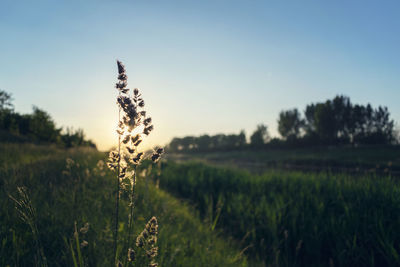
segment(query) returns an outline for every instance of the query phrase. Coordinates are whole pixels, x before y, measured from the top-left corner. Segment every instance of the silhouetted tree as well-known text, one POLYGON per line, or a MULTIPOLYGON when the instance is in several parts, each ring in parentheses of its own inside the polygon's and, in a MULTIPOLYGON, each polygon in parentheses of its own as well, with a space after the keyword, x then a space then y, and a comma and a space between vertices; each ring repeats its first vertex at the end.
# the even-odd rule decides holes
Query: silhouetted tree
POLYGON ((20 138, 14 140, 21 140, 22 135, 24 141, 47 142, 60 144, 68 147, 77 146, 87 146, 96 147, 94 143, 89 140, 85 140, 84 132, 80 129, 74 132, 71 130, 67 130, 66 134, 61 134, 61 128, 57 128, 50 115, 46 112, 34 106, 32 114, 21 114, 14 112, 12 103, 11 102, 11 95, 3 91, 0 91, 0 130, 6 132, 8 136, 15 136, 20 138))
POLYGON ((365 144, 387 144, 394 141, 393 133, 394 122, 390 118, 390 114, 385 106, 374 110, 370 104, 365 106, 359 105, 353 105, 348 97, 342 96, 337 96, 332 100, 327 100, 326 102, 307 105, 304 113, 305 117, 305 122, 304 129, 308 138, 314 139, 315 142, 320 142, 332 144, 342 143, 365 144))
POLYGON ((244 130, 241 130, 238 136, 238 141, 239 147, 241 147, 245 146, 247 142, 246 141, 246 135, 244 130))
POLYGON ((7 130, 9 130, 15 122, 15 121, 12 115, 13 115, 13 108, 11 94, 8 93, 4 91, 0 90, 0 129, 7 130))
POLYGON ((222 147, 223 145, 223 135, 219 134, 216 135, 212 136, 211 137, 211 146, 213 149, 217 149, 222 147))
POLYGON ((278 130, 282 137, 286 139, 295 139, 299 137, 301 128, 302 127, 304 123, 298 110, 296 108, 294 109, 280 112, 278 122, 278 130))
POLYGON ((61 139, 63 143, 64 143, 66 147, 71 147, 88 145, 91 146, 90 142, 86 141, 84 132, 82 129, 78 129, 75 131, 71 128, 69 126, 61 136, 61 139))
POLYGON ((330 101, 327 101, 325 104, 321 103, 317 104, 316 107, 314 115, 315 130, 320 139, 325 141, 329 143, 332 143, 336 136, 336 131, 335 118, 332 106, 330 101))
POLYGON ((169 143, 168 148, 169 151, 174 152, 180 151, 182 148, 180 144, 180 138, 173 138, 171 142, 169 143))
POLYGON ((8 93, 4 91, 0 90, 0 112, 4 111, 5 110, 13 110, 13 107, 11 94, 8 93))
POLYGON ((355 106, 353 116, 353 121, 355 121, 355 129, 353 134, 352 139, 354 143, 369 144, 389 144, 395 141, 394 134, 394 121, 390 119, 390 114, 387 108, 379 106, 375 111, 369 104, 365 107, 361 106, 355 106))
POLYGON ((211 144, 211 139, 209 135, 203 135, 197 138, 196 139, 197 146, 198 150, 205 151, 209 149, 211 144))
POLYGON ((350 134, 350 126, 352 109, 352 105, 349 98, 345 96, 337 96, 331 101, 332 110, 334 117, 335 125, 335 138, 342 140, 344 142, 348 143, 350 139, 349 132, 350 134))
POLYGON ((382 142, 389 143, 393 141, 395 136, 394 129, 394 121, 390 119, 390 114, 387 108, 388 107, 383 107, 379 106, 374 112, 373 123, 372 131, 373 135, 377 136, 379 141, 380 139, 382 142))
POLYGON ((185 137, 181 138, 173 138, 168 146, 168 150, 176 152, 181 151, 207 151, 223 149, 223 150, 241 147, 246 145, 246 137, 243 130, 238 134, 232 134, 228 135, 222 134, 217 134, 212 136, 206 135, 202 135, 198 137, 190 136, 185 137))
POLYGON ((262 124, 259 124, 253 134, 251 135, 250 140, 251 145, 255 146, 259 146, 265 144, 269 139, 269 135, 267 130, 267 126, 262 124))
POLYGON ((181 139, 181 144, 184 150, 191 150, 195 148, 196 148, 195 142, 194 141, 195 137, 191 136, 188 136, 181 139))
POLYGON ((29 131, 32 136, 39 141, 56 142, 59 135, 62 129, 57 129, 54 122, 48 113, 34 106, 29 125, 29 131))
POLYGON ((311 134, 315 133, 315 113, 316 105, 314 104, 309 104, 308 106, 307 104, 305 111, 304 110, 305 122, 304 126, 305 132, 309 135, 313 135, 311 134))

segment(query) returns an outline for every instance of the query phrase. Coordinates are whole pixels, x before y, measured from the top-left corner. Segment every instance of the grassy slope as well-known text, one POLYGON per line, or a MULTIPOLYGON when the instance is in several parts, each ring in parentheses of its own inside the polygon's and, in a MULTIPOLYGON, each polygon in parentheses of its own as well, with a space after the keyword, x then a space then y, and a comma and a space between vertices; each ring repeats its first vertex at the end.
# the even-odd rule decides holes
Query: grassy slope
MULTIPOLYGON (((112 218, 114 211, 114 195, 115 181, 111 173, 96 166, 97 161, 104 158, 104 154, 91 150, 71 150, 67 152, 56 148, 27 145, 0 144, 0 152, 0 222, 0 266, 34 266, 37 261, 34 237, 28 225, 20 219, 8 194, 16 196, 16 186, 27 186, 32 203, 36 210, 41 243, 49 266, 72 266, 72 257, 70 251, 63 239, 72 240, 75 220, 79 228, 86 222, 90 222, 90 229, 88 233, 79 237, 88 241, 89 245, 82 249, 83 257, 89 266, 110 266, 112 255, 112 218), (69 169, 65 166, 67 157, 74 160, 69 169)), ((157 189, 151 182, 146 186, 143 179, 139 179, 138 186, 135 233, 139 233, 152 215, 157 216, 159 223, 159 252, 158 261, 161 266, 247 266, 246 259, 240 255, 240 250, 227 245, 228 240, 220 238, 217 232, 213 232, 191 211, 189 206, 183 204, 164 191, 157 189)), ((125 238, 124 226, 127 219, 127 202, 122 201, 120 237, 125 238)), ((127 254, 120 252, 121 258, 127 254)))
POLYGON ((270 171, 261 175, 256 175, 246 172, 212 167, 198 163, 178 164, 169 162, 163 165, 161 176, 158 177, 160 186, 177 196, 191 201, 204 217, 213 219, 219 214, 217 228, 223 229, 227 234, 245 242, 250 254, 272 265, 277 263, 281 266, 328 266, 331 262, 336 266, 395 266, 400 264, 400 231, 400 186, 397 180, 386 177, 367 176, 363 177, 354 177, 346 175, 308 174, 296 172, 270 171))

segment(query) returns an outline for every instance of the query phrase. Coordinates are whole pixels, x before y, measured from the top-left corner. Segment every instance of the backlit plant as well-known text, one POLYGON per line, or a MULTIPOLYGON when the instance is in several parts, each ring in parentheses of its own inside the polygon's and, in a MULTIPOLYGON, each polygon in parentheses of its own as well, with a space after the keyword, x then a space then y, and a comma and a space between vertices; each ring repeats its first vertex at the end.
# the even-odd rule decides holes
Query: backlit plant
MULTIPOLYGON (((127 77, 124 65, 119 61, 117 61, 118 71, 118 81, 115 86, 118 91, 117 104, 119 109, 118 124, 118 145, 117 150, 111 151, 109 156, 108 167, 116 172, 117 176, 115 199, 116 198, 115 210, 114 247, 114 259, 118 266, 122 265, 117 258, 118 230, 120 195, 122 190, 128 191, 130 196, 129 207, 128 230, 126 245, 128 249, 128 255, 127 260, 133 261, 135 253, 131 245, 131 237, 133 230, 133 217, 135 193, 136 175, 137 167, 144 157, 144 153, 138 149, 144 138, 152 132, 153 128, 152 119, 146 113, 144 109, 145 104, 141 94, 137 88, 132 90, 128 89, 127 77)), ((163 152, 163 148, 157 148, 150 157, 153 162, 158 160, 163 152)), ((151 266, 158 266, 154 258, 157 253, 152 253, 151 262, 151 266)), ((157 222, 154 216, 151 222, 157 222)), ((153 246, 156 251, 155 241, 153 246)))

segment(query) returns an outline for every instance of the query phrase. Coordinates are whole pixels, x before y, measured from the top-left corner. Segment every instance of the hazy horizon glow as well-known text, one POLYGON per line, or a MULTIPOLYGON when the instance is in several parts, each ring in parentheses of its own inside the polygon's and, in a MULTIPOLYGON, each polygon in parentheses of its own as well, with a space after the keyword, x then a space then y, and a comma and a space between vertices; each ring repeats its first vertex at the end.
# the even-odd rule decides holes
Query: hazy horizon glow
POLYGON ((349 96, 354 103, 388 106, 395 122, 400 122, 399 88, 400 80, 400 1, 336 1, 332 2, 310 1, 293 2, 216 0, 210 1, 142 1, 6 1, 0 3, 0 30, 3 37, 1 42, 0 89, 12 93, 16 110, 22 113, 29 113, 33 104, 49 112, 58 125, 84 129, 87 137, 94 140, 100 149, 106 149, 117 143, 115 131, 118 113, 115 101, 117 92, 114 86, 117 76, 116 58, 126 64, 129 86, 140 88, 147 106, 147 111, 153 118, 155 129, 147 141, 147 146, 166 143, 176 136, 224 133, 239 133, 243 128, 248 136, 260 122, 268 125, 271 135, 277 136, 276 121, 280 110, 297 107, 301 112, 308 103, 326 100, 338 94, 349 96))

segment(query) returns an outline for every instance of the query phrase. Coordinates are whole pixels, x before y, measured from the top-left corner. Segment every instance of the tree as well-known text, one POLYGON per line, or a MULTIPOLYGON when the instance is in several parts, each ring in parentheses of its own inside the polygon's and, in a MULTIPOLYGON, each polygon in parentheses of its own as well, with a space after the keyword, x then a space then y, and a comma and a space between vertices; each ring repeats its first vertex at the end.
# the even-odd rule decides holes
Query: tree
POLYGON ((331 104, 333 111, 335 123, 335 132, 336 138, 341 139, 346 142, 349 142, 350 138, 350 125, 351 121, 352 105, 350 100, 349 97, 343 96, 337 96, 332 100, 331 104))
POLYGON ((90 146, 95 148, 97 146, 90 140, 86 140, 82 129, 79 129, 73 133, 72 129, 67 129, 66 134, 61 134, 61 128, 56 128, 56 126, 50 115, 46 112, 34 106, 32 114, 21 114, 14 112, 13 108, 11 94, 5 92, 0 90, 0 130, 5 131, 7 136, 11 136, 15 140, 33 141, 57 143, 67 147, 78 146, 90 146))
POLYGON ((315 112, 314 114, 315 130, 317 134, 320 138, 322 140, 329 143, 332 143, 336 136, 336 132, 335 119, 332 106, 330 105, 330 101, 325 102, 327 103, 318 103, 316 106, 315 112))
POLYGON ((300 116, 299 112, 296 108, 294 109, 280 112, 278 122, 278 130, 282 137, 286 139, 294 139, 299 137, 300 135, 300 130, 304 123, 300 116))
POLYGON ((9 130, 12 128, 14 128, 15 122, 13 110, 13 106, 11 102, 12 99, 10 94, 4 91, 0 90, 0 129, 3 130, 9 130))
POLYGON ((170 150, 172 152, 176 152, 181 150, 182 148, 180 142, 180 138, 175 137, 175 138, 172 139, 168 146, 168 150, 170 150))
POLYGON ((359 126, 354 137, 354 143, 373 144, 389 144, 395 141, 394 121, 390 119, 390 114, 387 107, 383 107, 379 106, 377 109, 373 109, 368 103, 367 107, 361 107, 361 113, 361 117, 358 113, 356 119, 358 119, 357 124, 359 126))
POLYGON ((57 140, 57 136, 59 136, 61 131, 61 129, 57 129, 54 122, 48 113, 34 106, 33 109, 33 114, 31 115, 31 119, 29 125, 30 129, 30 133, 34 136, 33 137, 39 141, 54 142, 57 140))
POLYGON ((181 141, 180 144, 180 145, 184 148, 182 149, 187 151, 195 149, 196 147, 194 140, 195 140, 195 137, 191 136, 187 136, 183 138, 179 141, 181 141))
POLYGON ((201 136, 196 138, 196 141, 198 150, 203 151, 205 151, 209 149, 211 144, 211 139, 209 135, 201 135, 201 136))
POLYGON ((311 105, 307 105, 305 110, 304 113, 305 119, 304 123, 304 127, 306 134, 310 136, 314 134, 315 132, 315 113, 316 105, 314 104, 309 104, 311 105))
POLYGON ((244 130, 241 130, 238 136, 238 139, 239 147, 242 147, 246 145, 246 135, 244 130))
POLYGON ((269 140, 269 136, 268 132, 267 127, 266 125, 261 124, 257 126, 257 128, 251 136, 250 138, 251 144, 251 145, 255 146, 259 146, 264 144, 269 140))
POLYGON ((313 104, 307 106, 305 112, 305 127, 306 135, 314 141, 321 141, 325 143, 377 144, 388 144, 394 142, 394 122, 390 118, 390 113, 386 107, 379 107, 374 110, 370 104, 365 105, 353 105, 348 97, 342 96, 337 96, 332 100, 327 100, 326 102, 313 104))
POLYGON ((315 138, 325 143, 336 143, 341 142, 348 143, 351 138, 350 137, 352 130, 352 124, 351 120, 352 110, 352 105, 349 98, 345 96, 336 96, 335 98, 321 103, 311 104, 307 106, 304 114, 305 116, 305 123, 304 128, 306 132, 307 136, 315 138))
POLYGON ((0 112, 1 112, 5 110, 13 110, 13 107, 11 94, 8 93, 4 91, 0 90, 0 112))
POLYGON ((85 140, 85 135, 83 130, 81 129, 77 129, 75 132, 72 127, 67 127, 65 131, 66 132, 61 135, 61 140, 65 146, 66 147, 71 147, 87 145, 92 146, 90 142, 85 140))

